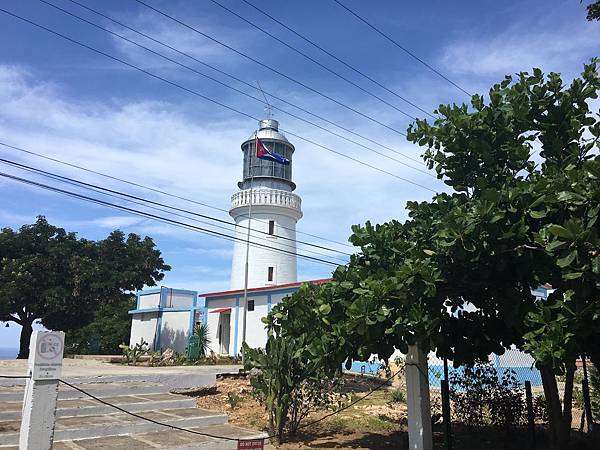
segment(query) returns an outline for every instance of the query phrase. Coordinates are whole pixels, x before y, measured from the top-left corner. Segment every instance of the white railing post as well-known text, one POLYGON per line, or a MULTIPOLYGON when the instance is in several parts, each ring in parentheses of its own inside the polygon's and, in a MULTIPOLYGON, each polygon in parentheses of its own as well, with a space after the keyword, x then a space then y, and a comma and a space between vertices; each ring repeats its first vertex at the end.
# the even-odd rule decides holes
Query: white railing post
POLYGON ((417 345, 409 346, 405 367, 407 396, 408 418, 409 450, 433 450, 433 445, 428 373, 427 356, 417 345))
POLYGON ((21 425, 19 439, 19 450, 48 450, 52 448, 54 432, 59 379, 61 375, 64 345, 64 333, 49 331, 34 331, 31 337, 29 350, 28 371, 29 378, 26 384, 23 404, 21 425))

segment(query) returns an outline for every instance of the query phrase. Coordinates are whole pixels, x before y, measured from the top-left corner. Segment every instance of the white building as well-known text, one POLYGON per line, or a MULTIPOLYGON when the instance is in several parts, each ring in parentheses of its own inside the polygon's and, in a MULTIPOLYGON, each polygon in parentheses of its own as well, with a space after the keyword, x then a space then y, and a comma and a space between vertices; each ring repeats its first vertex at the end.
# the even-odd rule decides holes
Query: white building
POLYGON ((132 315, 132 326, 130 336, 130 346, 137 344, 143 339, 152 351, 163 351, 169 348, 182 353, 187 346, 188 340, 193 331, 193 326, 201 320, 202 307, 199 302, 197 291, 184 290, 161 287, 156 289, 150 289, 138 292, 136 309, 128 312, 132 315))
MULTIPOLYGON (((267 315, 271 308, 285 297, 297 290, 301 283, 297 283, 296 223, 302 217, 301 198, 293 192, 296 186, 292 179, 292 160, 295 148, 279 130, 279 123, 273 119, 266 119, 259 122, 259 129, 241 144, 243 159, 243 176, 238 185, 239 191, 233 194, 229 213, 236 223, 235 238, 231 274, 231 290, 198 295, 193 291, 173 290, 166 288, 139 292, 137 308, 129 313, 133 315, 130 345, 135 345, 142 337, 155 350, 173 349, 177 351, 183 351, 196 323, 202 322, 208 325, 211 342, 211 350, 216 353, 234 356, 240 353, 243 339, 244 293, 247 260, 248 264, 246 327, 246 342, 252 347, 262 347, 266 342, 266 331, 261 319, 267 315), (256 140, 257 136, 268 149, 288 159, 290 163, 286 165, 256 157, 256 140), (169 292, 186 297, 185 301, 169 302, 169 292)), ((321 283, 328 280, 314 280, 313 283, 321 283)))
POLYGON ((266 342, 266 331, 261 319, 266 316, 273 306, 286 296, 297 290, 300 285, 297 281, 296 223, 302 217, 300 197, 293 192, 296 186, 292 179, 293 156, 295 148, 279 130, 279 123, 273 119, 266 119, 259 122, 259 128, 241 146, 243 157, 243 178, 238 184, 240 190, 232 196, 230 214, 237 224, 231 272, 231 290, 201 295, 205 300, 204 322, 208 324, 211 341, 211 350, 218 354, 239 355, 243 340, 244 291, 246 271, 246 260, 248 261, 246 341, 251 347, 263 347, 266 342), (270 150, 288 159, 290 163, 286 165, 256 157, 256 137, 270 150))
POLYGON ((230 214, 237 224, 231 274, 231 289, 244 289, 246 254, 248 249, 248 287, 258 287, 297 282, 296 241, 296 223, 302 217, 300 197, 293 193, 296 187, 292 180, 292 158, 295 148, 278 129, 278 121, 271 119, 259 121, 259 129, 248 138, 241 146, 243 157, 243 179, 238 184, 240 191, 235 193, 231 199, 230 214), (272 151, 285 157, 291 162, 287 165, 256 157, 256 137, 272 151), (256 245, 246 246, 248 228, 250 228, 250 242, 256 245))

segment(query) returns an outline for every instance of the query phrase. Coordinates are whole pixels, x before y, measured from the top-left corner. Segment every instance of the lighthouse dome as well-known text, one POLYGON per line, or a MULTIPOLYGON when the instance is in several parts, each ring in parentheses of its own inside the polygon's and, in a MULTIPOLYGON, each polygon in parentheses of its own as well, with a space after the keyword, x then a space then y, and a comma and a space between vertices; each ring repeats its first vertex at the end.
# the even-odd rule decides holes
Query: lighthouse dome
POLYGON ((241 149, 244 155, 243 172, 243 179, 238 184, 239 189, 248 189, 252 183, 252 187, 265 187, 289 191, 295 190, 296 186, 292 179, 292 157, 295 150, 294 146, 279 130, 279 124, 277 120, 270 118, 259 121, 257 130, 241 145, 241 149), (270 160, 260 159, 256 157, 256 137, 271 151, 283 156, 291 162, 287 166, 270 160))

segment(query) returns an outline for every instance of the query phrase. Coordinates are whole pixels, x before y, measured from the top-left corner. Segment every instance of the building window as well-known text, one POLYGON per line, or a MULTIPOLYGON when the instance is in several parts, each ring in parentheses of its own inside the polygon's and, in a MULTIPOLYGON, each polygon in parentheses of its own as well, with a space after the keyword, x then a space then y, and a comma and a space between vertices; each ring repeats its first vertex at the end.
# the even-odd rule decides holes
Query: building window
POLYGON ((274 235, 275 228, 275 224, 274 220, 269 220, 268 229, 268 234, 270 235, 274 235))
POLYGON ((268 281, 271 282, 273 281, 274 277, 274 267, 270 266, 269 268, 268 266, 268 281))
POLYGON ((249 311, 254 311, 254 300, 248 300, 247 309, 249 311))

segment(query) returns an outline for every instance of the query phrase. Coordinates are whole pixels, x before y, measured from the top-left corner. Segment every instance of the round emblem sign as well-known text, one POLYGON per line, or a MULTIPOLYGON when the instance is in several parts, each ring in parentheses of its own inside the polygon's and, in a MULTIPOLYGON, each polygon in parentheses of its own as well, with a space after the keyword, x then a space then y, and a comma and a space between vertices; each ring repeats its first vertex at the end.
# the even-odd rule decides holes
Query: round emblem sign
POLYGON ((61 338, 57 335, 53 334, 46 334, 39 340, 36 351, 39 357, 48 360, 54 359, 58 357, 63 351, 61 338))

